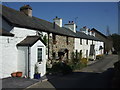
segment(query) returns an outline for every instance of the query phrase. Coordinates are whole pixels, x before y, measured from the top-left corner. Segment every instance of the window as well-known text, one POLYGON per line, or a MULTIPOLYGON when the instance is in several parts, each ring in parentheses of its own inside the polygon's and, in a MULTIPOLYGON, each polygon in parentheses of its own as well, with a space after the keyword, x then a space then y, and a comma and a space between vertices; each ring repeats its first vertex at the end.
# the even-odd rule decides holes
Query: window
POLYGON ((53 44, 56 44, 56 36, 57 35, 53 34, 53 44))
POLYGON ((86 45, 88 45, 88 39, 86 39, 86 45))
POLYGON ((88 56, 88 50, 86 50, 86 59, 88 56))
POLYGON ((42 48, 38 48, 38 52, 37 50, 38 54, 38 62, 41 62, 42 60, 42 48))
POLYGON ((68 36, 67 38, 66 36, 66 40, 67 46, 69 43, 68 36))
POLYGON ((80 45, 82 45, 82 39, 80 37, 80 45))
POLYGON ((93 44, 93 39, 92 41, 92 46, 93 44))

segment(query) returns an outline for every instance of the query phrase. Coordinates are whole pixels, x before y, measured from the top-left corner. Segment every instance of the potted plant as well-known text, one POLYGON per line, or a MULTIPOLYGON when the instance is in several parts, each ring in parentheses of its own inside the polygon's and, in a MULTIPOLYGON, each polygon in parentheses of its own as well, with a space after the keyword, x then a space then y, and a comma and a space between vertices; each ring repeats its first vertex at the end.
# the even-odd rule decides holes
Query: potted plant
POLYGON ((35 63, 35 70, 34 79, 40 79, 40 73, 38 71, 38 67, 35 63))
POLYGON ((22 77, 22 72, 17 72, 16 75, 18 77, 22 77))

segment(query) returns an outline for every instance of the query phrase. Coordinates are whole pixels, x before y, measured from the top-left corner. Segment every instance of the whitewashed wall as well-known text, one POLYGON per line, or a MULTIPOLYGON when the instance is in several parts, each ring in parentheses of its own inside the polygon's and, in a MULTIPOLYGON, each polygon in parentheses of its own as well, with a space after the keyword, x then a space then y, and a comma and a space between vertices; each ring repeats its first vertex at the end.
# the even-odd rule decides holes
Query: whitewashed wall
POLYGON ((96 41, 95 47, 96 55, 99 55, 104 54, 104 50, 105 49, 99 50, 100 46, 102 46, 104 48, 104 42, 98 41, 96 41))
POLYGON ((0 54, 3 55, 1 57, 3 58, 0 58, 0 61, 3 63, 0 63, 1 65, 0 66, 3 68, 0 70, 0 74, 2 74, 1 78, 3 78, 11 76, 11 73, 17 71, 17 61, 16 57, 17 59, 16 53, 17 53, 15 45, 13 44, 14 42, 14 37, 0 36, 0 52, 1 50, 0 54))
MULTIPOLYGON (((88 50, 88 55, 89 57, 90 49, 90 45, 94 44, 95 46, 95 55, 100 55, 101 54, 101 50, 99 50, 99 48, 101 45, 104 49, 104 42, 91 40, 88 40, 88 46, 86 43, 86 39, 82 39, 82 46, 80 43, 80 38, 75 38, 75 48, 74 53, 77 49, 79 53, 81 49, 82 51, 82 57, 85 57, 86 59, 86 50, 88 50)), ((104 50, 102 50, 102 55, 104 52, 104 50)))
POLYGON ((14 27, 10 32, 15 35, 14 38, 15 43, 14 41, 15 45, 16 44, 20 42, 26 38, 28 36, 32 36, 36 35, 37 32, 34 30, 22 28, 16 27, 14 27))
POLYGON ((35 71, 35 65, 37 62, 37 50, 38 48, 42 48, 43 50, 43 51, 42 54, 43 52, 42 56, 42 60, 43 60, 39 66, 40 66, 39 69, 39 70, 41 74, 41 76, 45 75, 46 71, 46 48, 44 44, 40 41, 36 42, 30 49, 30 56, 31 54, 30 59, 30 78, 33 78, 35 71))
MULTIPOLYGON (((17 65, 19 64, 17 62, 18 58, 18 50, 16 46, 16 44, 17 44, 23 40, 25 38, 27 37, 25 36, 31 36, 29 35, 33 36, 31 35, 36 35, 36 31, 23 28, 14 27, 10 32, 16 35, 14 37, 0 36, 0 50, 2 51, 1 54, 2 52, 1 57, 3 58, 0 58, 0 62, 2 62, 2 65, 0 63, 0 67, 1 65, 2 67, 2 70, 0 70, 0 74, 2 74, 2 76, 0 78, 3 78, 11 76, 12 71, 13 72, 16 72, 18 69, 17 65)), ((7 24, 4 23, 4 28, 6 24, 6 27, 10 29, 7 24)))
POLYGON ((24 46, 19 46, 18 49, 18 59, 17 64, 18 62, 17 67, 17 71, 19 71, 23 72, 23 76, 28 76, 28 47, 24 46))
POLYGON ((88 50, 88 54, 89 56, 90 44, 89 46, 90 42, 88 39, 88 44, 86 44, 86 39, 82 39, 82 44, 80 44, 80 38, 75 38, 75 52, 77 49, 79 53, 81 49, 82 51, 82 57, 85 57, 86 59, 86 50, 88 50))

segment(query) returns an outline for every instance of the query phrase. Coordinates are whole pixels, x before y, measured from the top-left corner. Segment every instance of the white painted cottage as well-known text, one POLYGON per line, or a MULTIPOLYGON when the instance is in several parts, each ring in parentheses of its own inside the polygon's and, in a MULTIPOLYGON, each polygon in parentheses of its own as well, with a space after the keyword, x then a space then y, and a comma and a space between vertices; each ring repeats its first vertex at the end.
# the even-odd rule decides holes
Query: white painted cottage
MULTIPOLYGON (((31 20, 31 14, 28 16, 24 15, 22 11, 20 12, 14 10, 10 8, 3 6, 2 7, 2 13, 0 17, 0 19, 2 22, 1 32, 0 37, 0 50, 3 52, 0 52, 1 57, 0 60, 0 67, 2 68, 0 72, 0 78, 10 77, 11 75, 11 73, 19 71, 23 73, 23 76, 26 76, 32 78, 34 77, 35 69, 35 64, 37 63, 39 68, 38 69, 39 71, 37 72, 41 73, 41 76, 45 75, 46 71, 46 45, 42 39, 36 34, 38 33, 37 29, 41 29, 39 25, 35 30, 34 27, 37 26, 37 25, 33 23, 33 20, 31 20), (7 36, 6 34, 7 32, 7 36)), ((26 8, 24 7, 22 7, 22 9, 24 8, 26 9, 27 7, 28 11, 31 11, 31 7, 27 6, 26 8)))
POLYGON ((77 52, 75 51, 80 52, 82 53, 82 57, 86 58, 93 59, 95 60, 97 55, 101 55, 104 54, 104 42, 101 40, 95 37, 95 33, 93 32, 89 29, 85 27, 83 27, 80 31, 76 31, 76 26, 74 22, 72 21, 71 23, 69 20, 69 23, 64 25, 64 27, 68 28, 74 32, 75 34, 75 39, 74 48, 74 52, 77 52))

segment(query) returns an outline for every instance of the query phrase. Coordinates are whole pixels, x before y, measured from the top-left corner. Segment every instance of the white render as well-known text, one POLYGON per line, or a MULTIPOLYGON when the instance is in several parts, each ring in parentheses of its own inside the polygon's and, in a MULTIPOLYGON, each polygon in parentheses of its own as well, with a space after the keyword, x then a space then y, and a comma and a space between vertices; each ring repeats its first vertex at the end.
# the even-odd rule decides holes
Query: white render
POLYGON ((42 55, 42 60, 41 64, 37 65, 40 67, 38 68, 40 73, 41 73, 41 76, 45 75, 46 71, 46 46, 40 41, 36 42, 30 49, 30 77, 33 78, 33 75, 35 71, 35 65, 37 62, 37 50, 38 48, 42 48, 42 52, 43 50, 42 55))
POLYGON ((76 33, 76 24, 72 23, 68 24, 65 24, 64 27, 69 29, 76 33))
MULTIPOLYGON (((82 44, 80 44, 80 38, 75 38, 75 52, 77 50, 79 53, 81 49, 82 51, 82 57, 87 58, 88 55, 88 57, 89 58, 90 49, 90 45, 93 45, 91 44, 95 45, 95 49, 94 47, 95 51, 95 56, 98 55, 100 55, 104 53, 103 49, 101 50, 99 50, 99 48, 101 45, 104 49, 104 42, 98 41, 88 40, 88 44, 86 44, 86 40, 88 39, 82 39, 82 44), (87 56, 86 53, 87 55, 86 51, 88 50, 88 54, 87 56)), ((95 57, 94 58, 95 60, 95 57)))
POLYGON ((10 77, 11 75, 10 76, 11 72, 13 72, 17 71, 17 62, 16 57, 17 59, 16 52, 17 52, 14 44, 12 43, 14 42, 13 37, 0 36, 0 52, 1 50, 0 55, 2 55, 0 59, 0 63, 1 61, 0 66, 1 67, 2 67, 0 71, 1 76, 0 77, 1 78, 10 77))
POLYGON ((32 47, 22 46, 18 46, 18 71, 22 71, 23 72, 23 76, 28 76, 28 56, 29 58, 29 71, 30 69, 29 75, 32 80, 34 78, 35 68, 35 64, 38 63, 37 58, 37 48, 42 48, 43 49, 42 56, 42 60, 41 64, 37 65, 41 67, 38 67, 39 71, 40 74, 41 72, 41 76, 44 76, 46 72, 46 54, 45 56, 46 52, 46 47, 40 40, 36 42, 32 47), (29 56, 28 54, 29 52, 29 56))
MULTIPOLYGON (((0 58, 0 67, 2 67, 2 69, 0 71, 0 78, 4 78, 12 76, 11 75, 11 73, 18 71, 22 71, 23 73, 23 77, 26 74, 25 69, 26 67, 25 62, 22 62, 26 60, 24 59, 27 59, 27 55, 26 57, 27 51, 27 47, 25 47, 21 48, 21 49, 16 46, 17 44, 23 40, 28 36, 35 36, 37 34, 36 30, 34 30, 23 28, 15 27, 10 31, 13 35, 14 33, 14 37, 2 36, 0 36, 0 50, 3 52, 0 52, 0 54, 2 58, 0 58)), ((43 62, 44 65, 42 65, 42 70, 44 70, 41 75, 43 76, 45 73, 46 72, 45 68, 46 68, 46 64, 45 64, 46 62, 44 61, 43 62)), ((42 57, 45 59, 43 60, 47 60, 46 59, 46 55, 44 53, 45 56, 42 57)), ((31 74, 31 78, 33 78, 33 73, 31 74)), ((34 48, 34 49, 31 50, 34 50, 35 48, 34 46, 33 44, 33 47, 30 48, 34 48)), ((39 43, 40 45, 44 45, 40 43, 40 42, 36 42, 39 43)), ((42 52, 45 53, 45 50, 42 52)), ((11 29, 10 27, 8 30, 11 29)), ((32 58, 34 58, 33 56, 32 58)), ((34 71, 30 71, 32 72, 34 71)))
POLYGON ((56 24, 61 27, 62 27, 62 19, 60 18, 55 18, 54 20, 55 24, 56 24))

